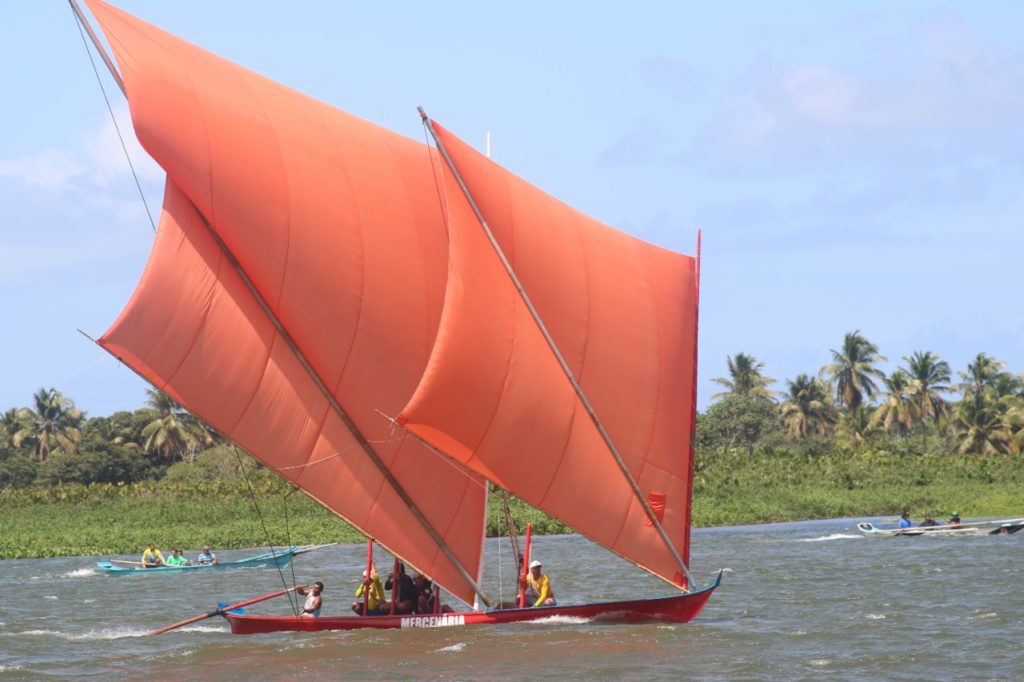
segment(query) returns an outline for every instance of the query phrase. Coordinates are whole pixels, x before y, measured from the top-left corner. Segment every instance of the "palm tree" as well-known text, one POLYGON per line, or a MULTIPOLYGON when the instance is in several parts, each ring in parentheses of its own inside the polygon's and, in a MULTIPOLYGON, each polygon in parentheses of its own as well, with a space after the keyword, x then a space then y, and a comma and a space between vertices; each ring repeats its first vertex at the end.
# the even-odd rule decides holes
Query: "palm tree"
POLYGON ((81 428, 85 418, 83 413, 75 407, 72 401, 53 388, 47 389, 40 388, 34 396, 35 410, 25 407, 17 410, 17 418, 22 423, 12 438, 12 444, 17 448, 26 443, 32 445, 34 458, 41 462, 45 461, 54 448, 70 454, 76 453, 77 443, 81 438, 81 428))
POLYGON ((727 356, 727 365, 730 378, 714 378, 712 381, 727 388, 727 391, 713 395, 712 399, 717 400, 730 395, 771 399, 774 393, 766 388, 769 384, 774 383, 774 379, 766 377, 761 374, 764 364, 751 355, 738 353, 733 357, 727 356))
POLYGON ((878 362, 887 360, 878 353, 878 347, 869 341, 856 330, 845 335, 841 351, 831 350, 833 363, 822 368, 821 375, 828 375, 835 386, 838 401, 852 411, 861 405, 865 398, 871 399, 877 391, 875 379, 884 380, 885 376, 883 372, 873 365, 878 362))
POLYGON ((977 402, 965 398, 958 406, 955 428, 959 452, 964 453, 991 454, 1010 451, 1013 438, 1012 427, 1004 420, 1003 415, 995 402, 977 402))
POLYGON ((1020 386, 1020 380, 1009 373, 1002 371, 1004 363, 980 352, 965 371, 959 373, 962 380, 959 387, 964 397, 958 405, 954 430, 959 441, 958 448, 961 452, 985 454, 996 452, 1008 452, 1014 448, 1014 428, 1011 420, 1017 417, 1008 415, 1020 386))
POLYGON ((800 439, 813 434, 827 435, 837 420, 829 398, 829 390, 825 383, 806 374, 800 374, 792 381, 787 381, 788 386, 787 399, 779 406, 780 416, 784 425, 792 436, 800 439))
POLYGON ((883 380, 887 390, 885 399, 872 416, 871 421, 874 425, 881 423, 886 430, 895 431, 901 437, 905 437, 912 426, 917 413, 917 406, 911 394, 912 382, 909 375, 902 369, 897 369, 888 377, 883 380))
POLYGON ((904 356, 904 360, 907 364, 907 372, 911 380, 910 394, 917 410, 917 416, 922 423, 923 449, 927 452, 927 434, 930 422, 934 423, 948 413, 949 406, 941 394, 952 391, 950 386, 951 372, 948 363, 939 359, 937 355, 931 352, 915 351, 912 356, 904 356))
POLYGON ((23 421, 18 416, 18 410, 15 408, 10 408, 0 416, 0 435, 3 439, 0 443, 0 445, 5 447, 9 445, 13 446, 12 440, 14 435, 24 426, 23 421))
POLYGON ((186 452, 193 451, 198 444, 211 442, 209 432, 202 428, 198 421, 170 396, 162 391, 147 388, 147 404, 158 413, 158 417, 145 426, 141 435, 146 438, 144 449, 148 451, 155 451, 167 459, 178 453, 184 459, 186 452))

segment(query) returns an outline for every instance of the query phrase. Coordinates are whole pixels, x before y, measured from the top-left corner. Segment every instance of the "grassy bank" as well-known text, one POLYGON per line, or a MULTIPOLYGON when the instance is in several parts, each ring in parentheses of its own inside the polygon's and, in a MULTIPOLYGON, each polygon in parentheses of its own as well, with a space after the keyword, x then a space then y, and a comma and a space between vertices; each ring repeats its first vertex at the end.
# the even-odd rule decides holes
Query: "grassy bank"
MULTIPOLYGON (((192 550, 206 543, 218 548, 362 541, 362 537, 348 525, 268 474, 254 482, 255 506, 248 487, 236 484, 156 484, 76 486, 0 491, 0 559, 58 556, 95 556, 137 553, 151 540, 166 548, 178 546, 192 550)), ((906 508, 916 519, 926 512, 941 517, 958 510, 964 518, 1024 515, 1024 456, 825 456, 819 457, 731 454, 699 459, 695 468, 693 517, 696 527, 791 520, 895 514, 906 508)), ((521 529, 529 520, 539 533, 569 532, 566 527, 513 499, 513 512, 521 529)), ((491 535, 505 532, 497 495, 492 495, 488 529, 491 535)))
POLYGON ((745 453, 698 459, 694 482, 694 525, 703 526, 896 514, 905 509, 917 520, 926 512, 941 518, 956 510, 964 517, 1024 516, 1024 455, 969 456, 965 455, 887 456, 856 455, 848 456, 812 456, 756 454, 748 457, 745 453))

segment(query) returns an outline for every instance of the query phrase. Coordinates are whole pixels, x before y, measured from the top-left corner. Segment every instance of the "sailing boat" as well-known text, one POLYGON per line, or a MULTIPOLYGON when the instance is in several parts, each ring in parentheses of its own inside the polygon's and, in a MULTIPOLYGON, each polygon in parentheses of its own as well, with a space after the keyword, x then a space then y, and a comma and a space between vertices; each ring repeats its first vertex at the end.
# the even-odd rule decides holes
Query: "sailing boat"
POLYGON ((97 343, 260 461, 467 604, 493 604, 480 585, 488 480, 670 584, 676 594, 663 599, 556 607, 469 611, 433 616, 261 617, 224 613, 236 633, 511 622, 561 615, 639 620, 655 618, 688 621, 698 614, 722 577, 700 590, 688 572, 696 363, 698 260, 639 241, 580 213, 487 159, 423 114, 436 147, 410 140, 289 89, 188 43, 100 0, 85 0, 112 47, 119 69, 105 59, 127 98, 139 141, 168 174, 160 225, 144 274, 122 313, 97 343))

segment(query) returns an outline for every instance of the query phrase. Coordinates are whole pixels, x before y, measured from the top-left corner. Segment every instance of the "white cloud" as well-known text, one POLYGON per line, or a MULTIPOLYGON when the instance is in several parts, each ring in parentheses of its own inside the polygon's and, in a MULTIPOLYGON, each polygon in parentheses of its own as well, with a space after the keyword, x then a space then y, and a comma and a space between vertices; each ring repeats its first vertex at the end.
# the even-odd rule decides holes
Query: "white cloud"
POLYGON ((74 180, 82 174, 83 169, 66 150, 47 149, 30 155, 7 159, 0 159, 0 178, 9 179, 48 191, 61 192, 68 188, 74 180))
POLYGON ((116 127, 108 115, 101 129, 83 143, 90 156, 93 182, 106 186, 124 182, 131 174, 133 167, 140 180, 157 181, 163 178, 164 172, 145 151, 135 136, 131 123, 127 105, 123 104, 115 111, 116 127), (124 156, 127 148, 128 159, 124 156))
POLYGON ((934 155, 954 158, 968 154, 1013 162, 1006 138, 1015 138, 1020 117, 1024 114, 1024 57, 983 47, 963 25, 947 21, 922 26, 905 39, 903 50, 889 52, 884 62, 867 61, 852 67, 810 63, 798 64, 761 63, 726 96, 722 113, 697 135, 698 145, 686 155, 687 163, 704 158, 725 171, 777 172, 818 170, 836 160, 875 163, 928 163, 934 155))

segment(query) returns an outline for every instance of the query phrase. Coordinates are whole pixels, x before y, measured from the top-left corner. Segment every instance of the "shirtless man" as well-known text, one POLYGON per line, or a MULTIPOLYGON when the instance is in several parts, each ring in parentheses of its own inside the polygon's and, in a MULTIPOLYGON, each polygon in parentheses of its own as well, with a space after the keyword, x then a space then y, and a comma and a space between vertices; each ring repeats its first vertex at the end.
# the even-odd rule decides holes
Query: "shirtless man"
POLYGON ((322 599, 321 595, 325 585, 321 582, 317 580, 309 591, 301 587, 297 589, 298 594, 307 596, 301 615, 303 617, 319 617, 322 605, 322 599))

